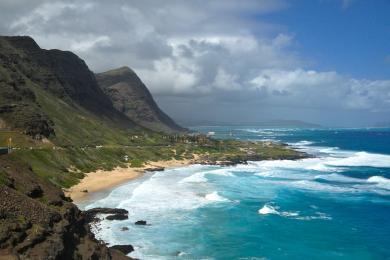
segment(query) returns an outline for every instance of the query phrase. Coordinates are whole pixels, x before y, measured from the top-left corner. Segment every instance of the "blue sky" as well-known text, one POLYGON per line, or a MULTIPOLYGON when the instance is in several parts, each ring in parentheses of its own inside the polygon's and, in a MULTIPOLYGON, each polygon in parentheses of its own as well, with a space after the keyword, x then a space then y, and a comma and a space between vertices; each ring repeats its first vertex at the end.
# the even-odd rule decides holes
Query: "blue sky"
POLYGON ((31 35, 42 48, 53 48, 72 51, 85 60, 92 71, 99 72, 123 66, 130 66, 146 84, 163 110, 179 121, 255 122, 276 119, 301 120, 328 126, 374 126, 386 121, 390 126, 390 14, 390 0, 198 0, 111 0, 1 0, 0 5, 0 33, 7 35, 31 35))
MULTIPOLYGON (((390 0, 360 0, 350 1, 346 7, 343 1, 329 0, 311 0, 307 1, 293 0, 287 3, 287 7, 280 11, 266 15, 265 19, 271 22, 286 26, 288 31, 294 34, 297 42, 297 50, 313 61, 315 68, 319 70, 333 70, 356 77, 375 79, 384 79, 389 78, 390 72, 390 0)), ((259 17, 263 20, 264 16, 259 17)))

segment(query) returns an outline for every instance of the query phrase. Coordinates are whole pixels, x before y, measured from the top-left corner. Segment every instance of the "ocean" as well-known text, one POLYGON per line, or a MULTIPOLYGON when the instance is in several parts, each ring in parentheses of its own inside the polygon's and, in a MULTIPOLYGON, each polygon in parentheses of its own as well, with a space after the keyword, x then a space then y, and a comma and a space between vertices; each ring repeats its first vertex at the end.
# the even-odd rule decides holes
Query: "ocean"
POLYGON ((195 165, 152 173, 118 187, 81 207, 85 208, 102 207, 119 207, 129 210, 129 219, 122 221, 103 221, 93 229, 97 237, 111 244, 132 244, 136 250, 129 255, 141 259, 390 259, 390 129, 381 128, 353 129, 316 129, 237 127, 199 127, 193 129, 202 132, 215 131, 215 138, 231 138, 243 140, 268 140, 286 143, 315 157, 295 161, 283 160, 251 162, 247 164, 228 167, 195 165), (151 225, 143 226, 133 225, 136 220, 145 220, 151 225), (122 227, 129 227, 123 232, 122 227))

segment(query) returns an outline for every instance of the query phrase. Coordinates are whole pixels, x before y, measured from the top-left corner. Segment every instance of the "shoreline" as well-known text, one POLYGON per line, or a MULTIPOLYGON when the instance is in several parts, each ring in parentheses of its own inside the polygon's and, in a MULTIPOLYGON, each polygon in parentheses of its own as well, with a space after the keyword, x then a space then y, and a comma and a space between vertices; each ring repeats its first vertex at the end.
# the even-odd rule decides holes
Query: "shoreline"
POLYGON ((246 158, 221 158, 219 161, 214 158, 203 157, 198 154, 193 154, 193 159, 183 159, 179 160, 173 159, 168 160, 150 161, 146 162, 143 167, 131 167, 130 163, 125 167, 117 167, 111 170, 99 170, 92 172, 86 173, 84 178, 77 184, 67 189, 63 189, 65 196, 70 197, 76 205, 84 202, 95 195, 103 192, 111 190, 129 181, 143 176, 145 172, 161 171, 166 169, 192 165, 195 164, 201 164, 225 166, 230 166, 248 162, 249 161, 276 160, 281 160, 285 159, 290 160, 309 158, 310 156, 304 152, 300 152, 292 147, 289 148, 297 153, 293 155, 270 156, 266 157, 257 157, 252 154, 247 154, 246 158))
POLYGON ((161 161, 152 161, 148 162, 142 167, 130 167, 130 165, 124 168, 118 167, 108 171, 102 170, 98 170, 94 172, 86 173, 84 178, 77 184, 68 189, 64 189, 65 196, 70 197, 75 205, 86 200, 94 194, 100 192, 114 188, 128 181, 141 177, 147 171, 160 171, 164 169, 174 168, 184 166, 188 166, 196 163, 196 159, 185 159, 181 160, 171 159, 173 160, 161 161))

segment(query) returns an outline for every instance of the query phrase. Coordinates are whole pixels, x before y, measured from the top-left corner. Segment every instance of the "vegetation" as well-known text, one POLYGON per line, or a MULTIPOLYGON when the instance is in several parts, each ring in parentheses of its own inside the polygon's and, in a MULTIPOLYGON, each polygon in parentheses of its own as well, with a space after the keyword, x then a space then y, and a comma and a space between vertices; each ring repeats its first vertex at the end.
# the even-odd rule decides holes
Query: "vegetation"
MULTIPOLYGON (((143 167, 147 161, 178 159, 194 159, 197 154, 198 162, 213 163, 220 161, 240 162, 241 161, 252 160, 290 158, 299 158, 302 154, 281 144, 262 142, 247 142, 228 140, 217 140, 207 139, 203 136, 196 137, 185 135, 179 137, 156 134, 131 138, 137 135, 131 135, 127 141, 128 145, 116 144, 106 144, 97 146, 93 144, 87 145, 83 141, 83 146, 57 146, 52 143, 49 144, 23 138, 17 133, 11 133, 18 141, 9 157, 14 160, 31 165, 33 171, 39 176, 61 187, 69 187, 76 184, 83 177, 85 173, 95 171, 99 169, 110 170, 116 167, 143 167), (130 160, 126 163, 125 156, 130 160)), ((0 132, 3 140, 11 132, 0 132)))
MULTIPOLYGON (((86 173, 100 169, 109 170, 115 167, 141 167, 149 161, 176 159, 197 159, 200 163, 235 162, 250 160, 285 158, 298 158, 303 155, 278 144, 247 142, 241 142, 230 140, 212 140, 203 135, 179 134, 155 132, 167 127, 171 130, 182 129, 157 107, 147 89, 131 69, 125 68, 97 75, 98 79, 106 93, 101 90, 96 79, 82 60, 72 53, 55 50, 43 50, 29 37, 0 37, 0 130, 0 146, 5 146, 8 138, 12 138, 14 150, 8 157, 17 164, 30 165, 32 170, 41 178, 61 187, 69 187, 77 183, 86 173), (117 106, 121 99, 126 105, 123 109, 117 106), (111 89, 119 83, 123 83, 121 89, 111 89), (112 90, 120 91, 114 96, 112 90)), ((6 178, 0 174, 0 182, 6 178)))
POLYGON ((8 183, 7 174, 5 172, 1 171, 0 172, 0 186, 5 185, 8 183))

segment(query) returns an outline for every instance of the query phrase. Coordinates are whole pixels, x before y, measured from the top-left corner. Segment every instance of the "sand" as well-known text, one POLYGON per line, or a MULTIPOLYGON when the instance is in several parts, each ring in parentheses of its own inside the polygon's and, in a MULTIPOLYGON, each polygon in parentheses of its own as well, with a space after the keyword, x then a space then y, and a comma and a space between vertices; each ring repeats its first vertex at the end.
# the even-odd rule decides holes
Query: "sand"
POLYGON ((156 168, 172 168, 194 164, 194 160, 170 160, 168 161, 163 161, 149 162, 143 167, 139 167, 135 168, 131 167, 123 168, 118 167, 110 171, 106 171, 100 170, 93 172, 87 173, 85 177, 76 185, 71 187, 70 189, 64 190, 66 196, 70 197, 75 203, 82 201, 94 193, 102 191, 113 188, 128 181, 136 178, 142 175, 147 169, 156 168))

